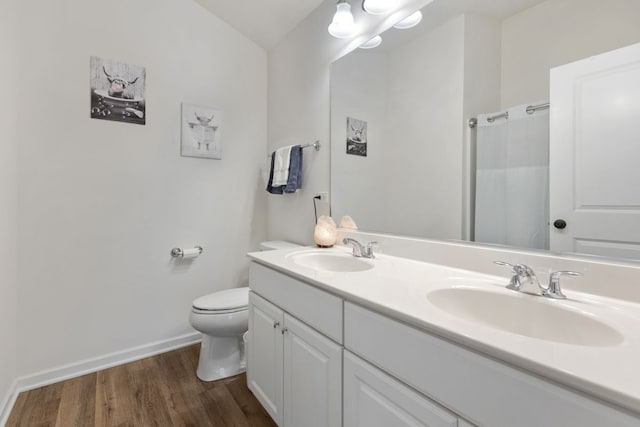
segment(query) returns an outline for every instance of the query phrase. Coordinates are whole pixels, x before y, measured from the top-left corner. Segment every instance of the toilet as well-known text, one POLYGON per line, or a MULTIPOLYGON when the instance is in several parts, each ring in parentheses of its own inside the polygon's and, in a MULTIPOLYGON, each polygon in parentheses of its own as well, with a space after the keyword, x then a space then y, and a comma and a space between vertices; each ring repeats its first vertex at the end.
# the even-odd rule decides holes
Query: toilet
MULTIPOLYGON (((198 378, 204 381, 211 381, 228 377, 244 372, 246 365, 243 361, 243 342, 242 335, 248 330, 248 304, 249 286, 239 288, 227 289, 203 296, 194 300, 189 320, 193 328, 202 333, 202 339, 197 374, 198 378)), ((260 243, 260 251, 292 248, 300 246, 289 242, 279 241, 269 241, 260 243)))

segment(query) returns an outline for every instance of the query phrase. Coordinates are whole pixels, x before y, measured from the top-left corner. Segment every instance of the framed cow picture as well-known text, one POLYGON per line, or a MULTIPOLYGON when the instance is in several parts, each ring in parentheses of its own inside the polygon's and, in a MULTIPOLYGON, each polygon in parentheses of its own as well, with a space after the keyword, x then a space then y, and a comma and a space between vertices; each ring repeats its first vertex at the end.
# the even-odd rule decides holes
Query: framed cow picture
POLYGON ((367 121, 356 119, 351 117, 347 117, 347 131, 346 154, 356 155, 366 157, 367 155, 367 121))
POLYGON ((214 108, 195 105, 187 103, 182 103, 181 155, 185 157, 194 157, 214 159, 221 159, 221 134, 222 112, 214 108))
POLYGON ((145 95, 146 71, 144 67, 119 62, 93 56, 90 60, 90 76, 91 104, 90 117, 95 119, 117 121, 142 125, 146 125, 146 106, 145 95))

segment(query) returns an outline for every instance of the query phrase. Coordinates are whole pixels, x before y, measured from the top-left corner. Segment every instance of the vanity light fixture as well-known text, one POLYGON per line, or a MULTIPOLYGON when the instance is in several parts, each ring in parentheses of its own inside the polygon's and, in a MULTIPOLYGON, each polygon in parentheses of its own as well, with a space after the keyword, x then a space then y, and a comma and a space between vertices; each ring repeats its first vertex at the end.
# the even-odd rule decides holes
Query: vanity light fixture
POLYGON ((352 13, 350 4, 345 1, 347 0, 338 0, 336 7, 336 12, 331 23, 328 28, 328 32, 334 37, 339 38, 347 38, 356 34, 356 27, 352 13))
POLYGON ((376 36, 364 43, 359 46, 359 48, 364 49, 372 49, 379 46, 382 42, 382 39, 380 35, 376 35, 376 36))
POLYGON ((413 27, 420 23, 422 19, 422 13, 419 11, 417 11, 392 26, 398 29, 408 29, 413 27))
POLYGON ((375 15, 379 15, 384 14, 390 11, 395 5, 397 1, 391 0, 363 0, 363 8, 367 13, 375 15))

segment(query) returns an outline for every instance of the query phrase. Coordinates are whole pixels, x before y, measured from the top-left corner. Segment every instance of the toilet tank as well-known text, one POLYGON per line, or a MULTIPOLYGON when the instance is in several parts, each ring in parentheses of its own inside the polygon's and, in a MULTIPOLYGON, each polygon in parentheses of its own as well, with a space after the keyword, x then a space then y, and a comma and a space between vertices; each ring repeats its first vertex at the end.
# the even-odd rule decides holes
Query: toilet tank
POLYGON ((277 240, 278 241, 269 241, 261 242, 259 246, 259 250, 262 251, 274 250, 283 249, 288 249, 292 248, 301 247, 301 246, 290 242, 277 240))

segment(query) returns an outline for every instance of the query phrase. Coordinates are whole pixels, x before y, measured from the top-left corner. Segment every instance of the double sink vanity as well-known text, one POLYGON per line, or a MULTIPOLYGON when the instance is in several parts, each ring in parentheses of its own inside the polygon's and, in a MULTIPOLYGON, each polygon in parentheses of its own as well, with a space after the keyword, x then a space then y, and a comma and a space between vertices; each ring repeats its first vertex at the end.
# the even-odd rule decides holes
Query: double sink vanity
MULTIPOLYGON (((613 266, 594 260, 563 261, 547 255, 510 252, 465 244, 388 237, 374 258, 355 257, 350 247, 291 249, 251 254, 249 315, 248 386, 280 426, 640 426, 640 304, 600 293, 579 292, 583 280, 587 290, 598 286, 591 283, 613 266), (539 277, 557 269, 582 271, 585 277, 561 279, 567 299, 533 295, 506 287, 526 278, 490 262, 481 262, 490 259, 533 265, 532 272, 544 264, 551 268, 539 277), (400 250, 405 243, 415 248, 400 250)), ((637 278, 637 266, 621 266, 619 277, 637 278)), ((353 234, 364 244, 370 236, 353 234)))

